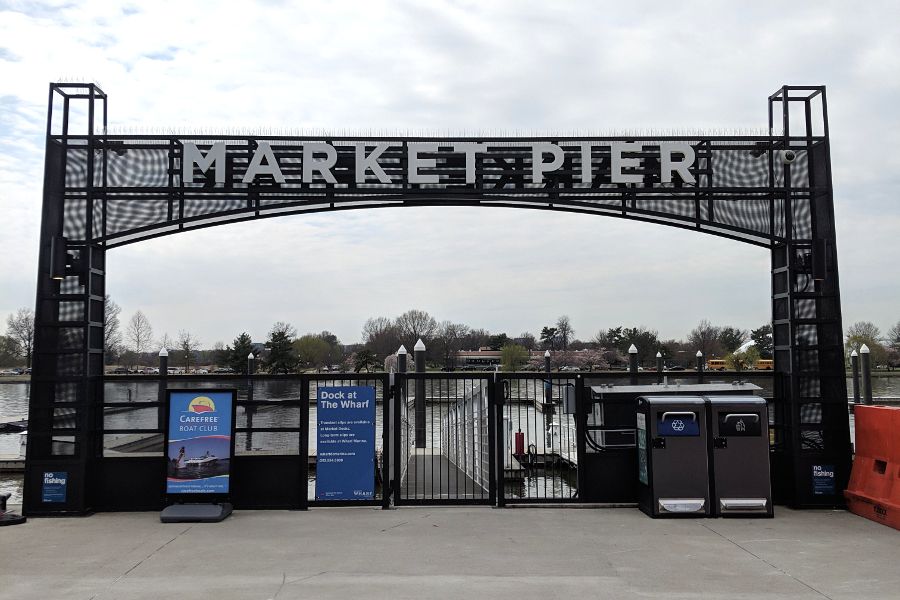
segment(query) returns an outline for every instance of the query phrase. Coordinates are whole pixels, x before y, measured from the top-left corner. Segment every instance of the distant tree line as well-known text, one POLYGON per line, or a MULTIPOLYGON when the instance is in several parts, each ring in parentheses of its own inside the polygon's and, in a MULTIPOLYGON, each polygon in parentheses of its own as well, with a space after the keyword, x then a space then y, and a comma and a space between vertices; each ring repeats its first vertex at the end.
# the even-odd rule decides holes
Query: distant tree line
MULTIPOLYGON (((667 366, 694 366, 698 350, 705 359, 724 358, 735 371, 753 367, 757 360, 773 358, 773 329, 769 323, 748 331, 732 326, 717 326, 704 319, 682 340, 660 338, 657 331, 641 326, 620 325, 600 330, 588 340, 579 339, 568 314, 540 327, 538 336, 526 331, 514 336, 447 320, 440 321, 422 309, 410 309, 395 317, 380 316, 367 319, 362 327, 360 344, 344 344, 328 330, 300 335, 292 324, 280 321, 273 324, 264 343, 254 344, 248 332, 239 333, 229 345, 217 341, 210 349, 202 349, 198 337, 186 329, 180 329, 176 340, 166 332, 156 339, 149 318, 139 309, 123 325, 120 307, 108 294, 105 299, 105 363, 137 369, 158 364, 157 354, 162 347, 169 351, 169 365, 189 371, 200 365, 215 366, 243 374, 247 371, 249 354, 254 353, 258 370, 277 373, 330 369, 369 371, 390 367, 401 344, 411 356, 418 339, 426 345, 426 361, 433 367, 454 368, 458 351, 500 350, 503 369, 543 368, 543 356, 532 357, 531 350, 550 350, 552 368, 572 367, 595 369, 626 365, 630 346, 636 347, 639 365, 654 366, 659 352, 667 366)), ((868 346, 874 368, 900 367, 900 321, 883 334, 873 322, 861 321, 848 326, 845 339, 846 353, 868 346)), ((33 310, 22 308, 7 317, 5 334, 0 337, 0 366, 31 366, 35 331, 33 310)))

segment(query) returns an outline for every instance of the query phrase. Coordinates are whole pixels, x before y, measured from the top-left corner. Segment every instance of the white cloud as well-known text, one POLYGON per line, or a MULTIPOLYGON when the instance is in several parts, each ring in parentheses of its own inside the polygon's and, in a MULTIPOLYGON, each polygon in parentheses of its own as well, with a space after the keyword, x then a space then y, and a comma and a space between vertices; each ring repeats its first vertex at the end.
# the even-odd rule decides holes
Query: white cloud
MULTIPOLYGON (((766 96, 783 83, 827 83, 845 321, 868 319, 886 327, 897 321, 897 204, 900 84, 898 78, 900 9, 892 2, 707 3, 481 2, 151 2, 120 9, 100 2, 0 2, 0 201, 3 205, 0 316, 33 303, 47 83, 62 77, 99 81, 110 96, 110 124, 140 128, 168 126, 223 128, 245 126, 393 131, 590 131, 663 128, 766 128, 766 96)), ((568 312, 580 337, 617 323, 651 325, 667 337, 681 337, 701 318, 750 328, 769 319, 768 257, 763 250, 689 232, 612 219, 496 209, 406 209, 283 218, 229 226, 142 243, 110 252, 110 290, 127 312, 144 308, 159 330, 195 329, 203 341, 228 340, 245 328, 260 338, 275 319, 292 320, 301 330, 329 328, 352 342, 366 317, 422 307, 438 316, 515 334, 537 328, 568 312)))

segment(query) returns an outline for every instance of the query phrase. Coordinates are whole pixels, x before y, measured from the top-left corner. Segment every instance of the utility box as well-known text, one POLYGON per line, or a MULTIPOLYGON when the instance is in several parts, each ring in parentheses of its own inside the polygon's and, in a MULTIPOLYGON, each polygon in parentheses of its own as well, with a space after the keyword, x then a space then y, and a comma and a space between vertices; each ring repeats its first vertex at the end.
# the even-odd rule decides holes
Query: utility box
POLYGON ((774 517, 771 492, 768 419, 766 399, 753 396, 707 396, 708 408, 708 428, 710 440, 711 512, 713 516, 753 516, 774 517))
POLYGON ((710 511, 706 401, 702 396, 680 396, 641 396, 637 400, 638 498, 639 509, 652 517, 709 517, 710 511))

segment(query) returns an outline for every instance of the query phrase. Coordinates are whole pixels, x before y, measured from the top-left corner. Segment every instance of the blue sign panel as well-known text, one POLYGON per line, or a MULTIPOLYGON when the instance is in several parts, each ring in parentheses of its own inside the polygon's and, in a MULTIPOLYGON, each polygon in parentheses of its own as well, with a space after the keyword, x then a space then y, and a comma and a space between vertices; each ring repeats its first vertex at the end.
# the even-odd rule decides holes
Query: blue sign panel
POLYGON ((317 392, 317 413, 318 417, 317 440, 316 500, 358 500, 373 499, 375 494, 375 422, 376 410, 375 387, 344 386, 340 387, 320 387, 317 392))
POLYGON ((230 464, 232 445, 233 392, 219 392, 209 390, 177 391, 169 391, 169 413, 167 455, 167 482, 166 493, 171 494, 227 494, 229 490, 230 464))
POLYGON ((700 436, 699 422, 696 414, 692 413, 687 413, 667 414, 665 413, 660 415, 657 425, 657 435, 669 437, 678 436, 700 436))
POLYGON ((812 465, 813 495, 835 495, 835 469, 833 465, 812 465))
POLYGON ((62 503, 66 501, 66 493, 68 476, 68 472, 44 472, 42 484, 42 502, 47 503, 62 503))

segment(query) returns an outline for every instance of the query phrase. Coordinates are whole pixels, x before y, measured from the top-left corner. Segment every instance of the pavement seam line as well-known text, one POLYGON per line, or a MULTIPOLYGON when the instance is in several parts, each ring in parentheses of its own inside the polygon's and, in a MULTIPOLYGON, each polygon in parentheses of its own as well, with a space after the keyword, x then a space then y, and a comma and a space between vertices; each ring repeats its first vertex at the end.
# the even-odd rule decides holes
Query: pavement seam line
POLYGON ((382 529, 381 532, 386 532, 395 528, 408 524, 408 521, 403 521, 405 522, 398 523, 389 527, 382 529))
POLYGON ((331 572, 326 570, 320 572, 302 577, 285 582, 291 585, 324 575, 331 572))
POLYGON ((139 561, 118 577, 112 582, 102 591, 98 594, 93 595, 90 600, 95 600, 124 578, 147 560, 174 541, 192 529, 193 525, 187 526, 187 528, 180 532, 157 548, 145 557, 139 561))
POLYGON ((710 527, 702 522, 698 522, 701 526, 725 540, 769 566, 792 579, 816 593, 829 600, 834 599, 802 580, 796 577, 790 573, 754 553, 740 544, 710 527))
POLYGON ((274 594, 270 600, 274 600, 280 594, 284 587, 286 582, 286 572, 282 571, 282 581, 278 589, 275 594, 274 594))

